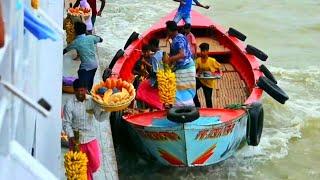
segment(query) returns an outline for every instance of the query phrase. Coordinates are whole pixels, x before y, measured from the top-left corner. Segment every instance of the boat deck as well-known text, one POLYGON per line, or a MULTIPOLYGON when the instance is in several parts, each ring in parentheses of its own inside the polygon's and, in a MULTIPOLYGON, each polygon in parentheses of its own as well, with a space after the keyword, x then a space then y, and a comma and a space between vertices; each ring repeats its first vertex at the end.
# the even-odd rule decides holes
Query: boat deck
MULTIPOLYGON (((223 108, 227 105, 232 104, 243 104, 247 98, 248 96, 248 91, 246 86, 243 80, 241 80, 239 73, 235 71, 234 67, 231 64, 225 63, 223 64, 222 65, 222 69, 223 73, 222 78, 217 80, 217 88, 213 93, 212 97, 213 107, 218 108, 223 108)), ((200 103, 201 107, 206 107, 205 98, 201 87, 198 91, 198 96, 200 103)))
MULTIPOLYGON (((213 38, 207 37, 196 37, 197 47, 197 52, 201 52, 200 51, 199 45, 202 43, 208 43, 210 48, 209 49, 210 54, 226 54, 230 53, 230 50, 227 48, 221 45, 218 41, 213 38)), ((160 48, 164 51, 168 53, 170 52, 170 46, 168 42, 166 42, 166 39, 159 39, 160 41, 160 48)))
MULTIPOLYGON (((101 161, 101 165, 98 171, 94 175, 94 179, 102 180, 106 179, 111 180, 118 180, 118 171, 117 162, 115 154, 115 150, 113 144, 113 139, 111 129, 110 121, 108 118, 106 121, 100 122, 96 121, 95 128, 96 136, 100 144, 101 152, 102 156, 101 161)), ((77 76, 77 72, 80 62, 81 61, 73 61, 71 56, 65 54, 64 59, 63 76, 77 76)), ((61 179, 67 179, 64 175, 64 167, 63 163, 64 159, 64 154, 67 152, 67 148, 62 148, 61 155, 61 179)), ((99 82, 102 79, 100 67, 98 67, 94 82, 95 83, 99 82)), ((75 96, 72 94, 63 94, 62 105, 64 105, 67 100, 75 96)))

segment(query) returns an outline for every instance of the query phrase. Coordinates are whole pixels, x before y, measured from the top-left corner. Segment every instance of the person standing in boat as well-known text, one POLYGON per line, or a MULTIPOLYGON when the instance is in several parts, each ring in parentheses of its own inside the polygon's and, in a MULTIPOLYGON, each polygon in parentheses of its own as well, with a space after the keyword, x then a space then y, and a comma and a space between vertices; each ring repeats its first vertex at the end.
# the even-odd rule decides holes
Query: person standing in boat
POLYGON ((74 26, 75 26, 76 38, 74 41, 63 50, 63 54, 64 54, 73 49, 75 49, 78 53, 79 54, 81 63, 78 71, 78 75, 79 79, 84 81, 87 85, 87 88, 90 92, 92 88, 95 74, 98 66, 96 55, 95 44, 96 44, 103 41, 101 37, 93 35, 86 35, 86 26, 84 23, 80 22, 76 22, 74 26))
POLYGON ((159 43, 160 43, 159 39, 154 38, 149 41, 150 48, 151 46, 151 51, 155 53, 151 56, 151 60, 150 61, 152 65, 152 69, 150 78, 150 82, 152 87, 156 87, 157 86, 156 81, 157 81, 157 77, 156 75, 159 70, 163 69, 163 63, 162 58, 163 60, 163 55, 164 51, 160 50, 159 43))
POLYGON ((195 58, 197 54, 197 46, 195 36, 194 36, 192 32, 191 34, 191 24, 187 23, 184 26, 184 31, 185 35, 187 38, 190 48, 190 49, 192 53, 194 59, 195 58))
MULTIPOLYGON (((87 0, 92 10, 92 14, 91 19, 93 27, 94 26, 96 19, 97 16, 101 16, 101 15, 106 3, 106 0, 99 0, 101 1, 101 5, 99 11, 97 11, 97 3, 96 1, 98 0, 87 0)), ((81 0, 77 0, 73 7, 75 7, 79 6, 81 0)))
POLYGON ((197 6, 207 9, 211 8, 209 7, 211 6, 205 6, 201 4, 198 0, 174 0, 172 1, 180 2, 180 4, 177 12, 173 20, 174 21, 178 24, 181 21, 179 20, 183 20, 186 24, 187 23, 191 24, 191 19, 190 14, 193 1, 197 6))
POLYGON ((170 57, 164 57, 164 63, 171 65, 173 64, 175 65, 176 83, 177 88, 176 95, 176 102, 175 106, 194 106, 193 97, 194 99, 196 88, 196 83, 195 74, 196 74, 194 61, 193 61, 191 52, 186 37, 182 34, 178 33, 178 27, 176 21, 166 21, 166 27, 168 32, 168 36, 172 39, 172 43, 170 49, 170 57))
MULTIPOLYGON (((214 59, 208 56, 209 48, 209 44, 205 43, 201 43, 199 47, 201 51, 200 50, 200 55, 201 56, 196 59, 196 70, 197 74, 204 73, 210 73, 211 75, 217 72, 218 70, 220 73, 221 64, 214 59)), ((212 108, 213 107, 212 102, 212 94, 213 92, 216 88, 217 80, 212 79, 210 80, 200 79, 199 81, 197 78, 197 89, 202 88, 206 100, 206 104, 208 108, 212 108)), ((200 106, 200 104, 196 96, 194 99, 196 106, 200 106)))
POLYGON ((108 113, 103 110, 93 102, 91 96, 86 95, 87 89, 85 82, 77 79, 73 83, 73 87, 75 91, 75 97, 68 100, 64 106, 63 111, 63 119, 62 126, 63 124, 63 129, 67 134, 69 138, 69 148, 72 150, 76 143, 80 143, 80 151, 84 152, 87 156, 88 160, 87 169, 87 174, 88 180, 92 180, 93 176, 93 173, 97 171, 100 166, 101 158, 101 153, 99 143, 96 138, 95 133, 94 120, 93 115, 97 121, 101 122, 105 120, 109 117, 109 113, 108 113), (75 139, 75 135, 77 132, 80 135, 78 140, 75 139))

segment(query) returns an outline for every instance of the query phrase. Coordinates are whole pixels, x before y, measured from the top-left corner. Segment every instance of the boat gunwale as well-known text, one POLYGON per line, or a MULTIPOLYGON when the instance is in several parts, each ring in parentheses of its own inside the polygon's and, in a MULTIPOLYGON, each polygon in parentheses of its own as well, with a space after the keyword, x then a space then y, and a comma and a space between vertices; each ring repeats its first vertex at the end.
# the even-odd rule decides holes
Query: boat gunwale
MULTIPOLYGON (((244 104, 250 104, 253 102, 259 101, 262 97, 263 89, 256 87, 256 83, 259 78, 264 75, 262 73, 259 69, 260 64, 257 58, 252 55, 248 54, 245 49, 245 44, 239 40, 235 37, 230 36, 227 32, 221 25, 217 23, 205 16, 193 10, 191 12, 192 16, 202 17, 201 21, 202 19, 207 25, 196 24, 196 23, 192 25, 192 28, 211 28, 212 25, 215 30, 221 34, 223 38, 226 38, 232 46, 238 50, 238 54, 250 64, 251 69, 248 69, 249 72, 252 72, 254 81, 254 84, 251 85, 245 82, 251 91, 244 104)), ((141 36, 138 41, 135 41, 129 45, 125 51, 125 55, 118 60, 112 70, 114 74, 118 74, 121 78, 121 72, 126 70, 125 66, 125 62, 132 56, 134 52, 140 44, 144 43, 149 36, 155 33, 163 31, 165 28, 165 21, 172 19, 171 16, 173 17, 176 11, 176 9, 161 19, 150 28, 144 32, 141 36)), ((214 112, 222 109, 216 108, 212 108, 211 111, 214 112)), ((128 117, 124 118, 129 122, 128 117)), ((243 110, 243 114, 247 113, 243 110)), ((151 113, 158 113, 156 112, 148 112, 151 113)), ((133 80, 129 78, 128 81, 133 80)), ((143 115, 145 113, 138 113, 143 115)), ((202 108, 198 108, 201 110, 202 108)), ((181 26, 181 24, 178 25, 181 26)), ((160 112, 162 111, 157 111, 160 112)))

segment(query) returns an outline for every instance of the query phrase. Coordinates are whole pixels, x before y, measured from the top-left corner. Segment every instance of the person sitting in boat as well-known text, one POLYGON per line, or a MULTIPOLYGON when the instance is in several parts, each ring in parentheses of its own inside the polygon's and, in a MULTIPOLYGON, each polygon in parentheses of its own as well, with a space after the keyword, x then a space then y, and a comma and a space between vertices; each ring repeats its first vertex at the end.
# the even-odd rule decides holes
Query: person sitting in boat
POLYGON ((208 9, 211 7, 209 6, 205 6, 201 4, 198 0, 173 0, 180 3, 178 10, 173 20, 174 21, 178 24, 180 21, 181 20, 183 19, 184 22, 187 23, 191 24, 191 19, 190 15, 192 3, 195 2, 196 5, 203 8, 208 9))
POLYGON ((63 129, 67 134, 69 138, 69 147, 71 151, 75 145, 79 143, 80 151, 84 152, 87 156, 88 160, 87 169, 87 176, 88 180, 92 180, 93 176, 92 177, 93 173, 97 171, 100 166, 101 158, 100 160, 101 154, 99 143, 96 138, 95 131, 93 114, 97 121, 101 122, 105 120, 109 117, 109 113, 106 112, 94 103, 91 96, 86 95, 87 89, 85 82, 77 79, 73 82, 73 87, 75 91, 75 97, 68 100, 64 106, 63 111, 63 119, 62 126, 63 124, 63 129), (80 135, 78 140, 75 139, 75 136, 78 131, 80 135))
POLYGON ((187 39, 183 34, 178 33, 178 27, 176 21, 166 21, 166 28, 168 32, 168 36, 172 39, 172 43, 170 47, 170 52, 169 57, 165 56, 164 59, 164 63, 171 65, 174 64, 175 68, 176 80, 177 91, 176 92, 176 102, 175 106, 194 106, 193 97, 194 99, 196 88, 196 83, 195 74, 196 76, 195 66, 187 39))
MULTIPOLYGON (((146 44, 142 46, 142 54, 141 58, 137 61, 135 65, 133 74, 135 75, 135 79, 133 83, 135 89, 138 89, 140 85, 140 83, 150 77, 151 71, 150 57, 151 57, 151 47, 148 45, 146 44)), ((141 101, 137 100, 137 107, 140 109, 145 109, 147 108, 146 104, 141 101)))
MULTIPOLYGON (((201 56, 196 59, 196 70, 197 74, 198 74, 206 72, 213 74, 220 70, 221 64, 218 62, 213 58, 208 56, 209 48, 209 44, 205 43, 201 43, 199 47, 201 51, 200 50, 200 55, 201 56)), ((213 92, 216 88, 216 80, 212 79, 204 80, 206 79, 202 79, 198 80, 197 78, 197 89, 202 88, 205 96, 206 102, 206 104, 208 108, 212 108, 213 107, 212 102, 212 94, 213 92)), ((196 106, 200 106, 199 102, 196 95, 195 99, 195 102, 196 106)))
POLYGON ((151 47, 148 45, 146 44, 142 46, 142 55, 141 57, 136 63, 133 70, 133 74, 135 75, 135 79, 133 84, 136 89, 137 89, 141 81, 146 79, 150 77, 152 64, 150 64, 151 52, 151 47))
POLYGON ((195 58, 197 54, 197 46, 195 36, 194 36, 192 32, 191 34, 191 24, 187 23, 185 24, 183 29, 184 29, 185 36, 186 36, 190 47, 191 53, 192 51, 193 58, 195 58))
POLYGON ((63 51, 63 55, 64 54, 73 49, 75 49, 79 54, 81 63, 78 71, 78 75, 79 79, 85 81, 86 85, 87 83, 87 88, 90 92, 92 88, 95 74, 98 66, 95 50, 95 44, 102 42, 103 40, 101 37, 93 35, 86 35, 86 25, 82 22, 76 22, 75 25, 76 39, 69 44, 63 51))
POLYGON ((161 69, 163 69, 163 63, 162 58, 163 60, 163 55, 164 51, 160 50, 159 43, 160 42, 159 39, 154 38, 149 41, 150 48, 151 46, 151 51, 155 53, 151 56, 152 70, 150 78, 151 85, 152 87, 156 87, 157 83, 156 85, 157 75, 156 77, 157 72, 161 69))

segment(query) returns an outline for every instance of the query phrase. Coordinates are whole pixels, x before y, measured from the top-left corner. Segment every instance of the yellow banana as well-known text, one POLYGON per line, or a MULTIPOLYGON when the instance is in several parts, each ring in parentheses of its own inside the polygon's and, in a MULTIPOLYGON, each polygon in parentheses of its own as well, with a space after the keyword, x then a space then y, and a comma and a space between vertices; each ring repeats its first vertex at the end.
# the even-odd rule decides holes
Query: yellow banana
POLYGON ((64 156, 65 161, 64 162, 66 173, 65 173, 68 180, 76 179, 79 180, 86 180, 87 178, 87 164, 88 160, 86 154, 82 152, 78 152, 68 151, 64 156))

